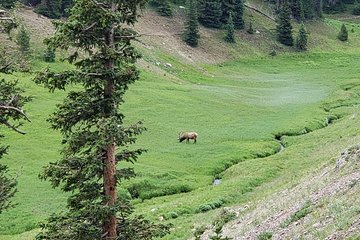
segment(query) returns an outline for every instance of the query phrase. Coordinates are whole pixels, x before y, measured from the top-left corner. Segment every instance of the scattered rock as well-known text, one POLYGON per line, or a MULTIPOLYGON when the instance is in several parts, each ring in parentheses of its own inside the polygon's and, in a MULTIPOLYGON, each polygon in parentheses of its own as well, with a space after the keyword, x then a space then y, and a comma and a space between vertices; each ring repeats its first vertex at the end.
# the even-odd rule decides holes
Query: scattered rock
POLYGON ((170 68, 172 67, 172 64, 168 63, 165 63, 164 66, 170 68))

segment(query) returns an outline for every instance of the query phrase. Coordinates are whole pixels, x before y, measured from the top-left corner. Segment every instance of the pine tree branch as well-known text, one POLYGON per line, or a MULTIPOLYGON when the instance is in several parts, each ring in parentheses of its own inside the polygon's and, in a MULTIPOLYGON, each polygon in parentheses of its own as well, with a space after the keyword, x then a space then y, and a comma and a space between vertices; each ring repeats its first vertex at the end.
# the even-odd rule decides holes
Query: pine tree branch
POLYGON ((1 121, 1 124, 3 124, 10 128, 16 132, 21 134, 24 135, 27 133, 23 132, 14 126, 9 123, 10 122, 5 121, 1 121))
POLYGON ((27 121, 31 122, 31 121, 28 117, 24 112, 23 110, 12 106, 2 105, 0 105, 0 110, 12 110, 17 112, 21 114, 27 121))

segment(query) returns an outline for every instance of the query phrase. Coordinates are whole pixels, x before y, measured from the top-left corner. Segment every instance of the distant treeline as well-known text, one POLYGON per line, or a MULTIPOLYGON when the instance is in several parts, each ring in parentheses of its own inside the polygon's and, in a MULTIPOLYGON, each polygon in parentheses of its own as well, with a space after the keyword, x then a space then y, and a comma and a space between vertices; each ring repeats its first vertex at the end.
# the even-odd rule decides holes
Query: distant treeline
POLYGON ((10 8, 13 7, 16 2, 20 2, 26 5, 34 7, 36 12, 50 18, 56 19, 58 18, 67 16, 68 12, 67 10, 72 6, 73 2, 73 0, 2 0, 1 5, 6 8, 10 8))
MULTIPOLYGON (((299 21, 312 19, 321 17, 323 12, 328 13, 336 13, 346 11, 346 4, 358 4, 357 0, 288 0, 287 2, 290 6, 293 18, 299 21)), ((229 9, 233 11, 237 1, 235 0, 197 0, 199 21, 205 26, 213 27, 217 28, 226 22, 229 9)), ((0 5, 5 8, 10 8, 14 6, 15 2, 19 2, 34 7, 36 12, 50 18, 55 18, 66 17, 68 13, 68 9, 72 6, 74 0, 2 0, 0 5)), ((173 13, 173 4, 186 6, 186 0, 149 0, 150 6, 156 8, 159 14, 163 16, 171 17, 173 13)), ((272 5, 275 9, 279 9, 286 1, 282 0, 263 0, 272 5)))

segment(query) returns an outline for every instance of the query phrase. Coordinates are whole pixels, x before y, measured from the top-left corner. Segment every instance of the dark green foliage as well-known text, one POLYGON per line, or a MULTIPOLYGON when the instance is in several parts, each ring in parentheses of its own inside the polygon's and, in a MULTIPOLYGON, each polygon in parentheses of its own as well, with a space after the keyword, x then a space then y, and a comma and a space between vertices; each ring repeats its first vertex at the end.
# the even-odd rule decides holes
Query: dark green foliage
POLYGON ((328 14, 333 14, 342 12, 346 11, 346 7, 345 3, 341 0, 340 1, 324 0, 323 7, 323 11, 328 14))
POLYGON ((304 20, 304 13, 303 4, 302 0, 292 0, 291 5, 292 16, 299 22, 303 20, 304 20))
POLYGON ((267 240, 272 239, 273 234, 270 232, 263 232, 261 233, 257 236, 257 240, 267 240))
POLYGON ((307 49, 307 41, 308 35, 305 29, 305 28, 304 24, 301 24, 298 35, 296 39, 296 47, 298 50, 303 51, 307 49))
POLYGON ((235 29, 244 29, 244 22, 243 18, 244 8, 244 1, 242 0, 235 0, 234 11, 234 23, 235 29))
POLYGON ((315 8, 316 4, 315 0, 302 0, 302 4, 304 13, 304 19, 308 19, 306 20, 312 19, 316 16, 315 12, 315 8))
POLYGON ((55 60, 56 54, 55 56, 55 51, 52 49, 48 47, 45 51, 43 55, 43 60, 46 62, 54 62, 55 60))
POLYGON ((128 162, 135 163, 140 155, 146 150, 128 147, 135 142, 137 136, 145 130, 141 122, 126 127, 123 122, 124 116, 119 109, 128 86, 139 78, 139 72, 134 64, 140 56, 131 44, 137 34, 131 27, 137 20, 139 9, 145 6, 146 0, 127 1, 87 0, 77 0, 71 10, 68 21, 55 21, 56 35, 46 41, 49 47, 53 49, 60 48, 66 50, 70 48, 78 50, 68 57, 68 61, 76 67, 72 69, 54 73, 48 69, 36 75, 35 82, 43 85, 51 91, 63 90, 70 84, 76 84, 77 88, 70 91, 63 102, 49 120, 53 129, 58 130, 62 133, 64 146, 61 158, 45 167, 40 177, 43 180, 49 180, 53 187, 58 187, 65 192, 69 192, 67 204, 68 211, 54 214, 42 225, 43 231, 37 235, 37 239, 70 239, 74 240, 93 239, 118 239, 125 240, 151 239, 156 236, 161 236, 168 232, 168 226, 154 224, 141 217, 132 216, 133 208, 128 200, 117 198, 116 187, 125 180, 135 177, 134 169, 130 167, 116 167, 117 164, 128 162))
POLYGON ((198 4, 199 14, 199 21, 203 26, 211 28, 220 28, 221 26, 221 19, 222 15, 221 2, 220 0, 199 0, 198 4))
POLYGON ((230 14, 234 15, 235 9, 235 0, 222 0, 221 3, 221 12, 222 10, 221 22, 224 26, 225 25, 229 22, 228 21, 230 14))
POLYGON ((249 28, 247 29, 247 33, 252 34, 256 33, 255 32, 252 25, 252 20, 249 24, 249 28))
POLYGON ((187 9, 187 19, 185 24, 186 30, 184 34, 184 40, 189 46, 196 47, 198 46, 198 40, 200 37, 199 31, 198 27, 199 28, 196 4, 195 0, 188 0, 187 9))
POLYGON ((342 24, 340 31, 338 35, 338 39, 341 41, 347 41, 348 39, 348 32, 346 27, 345 24, 342 24))
MULTIPOLYGON (((21 95, 23 91, 17 87, 17 82, 8 82, 1 78, 0 83, 0 124, 13 130, 19 133, 25 134, 18 129, 23 123, 20 121, 25 120, 29 120, 22 109, 22 107, 31 99, 28 97, 24 97, 21 95)), ((7 173, 8 172, 8 168, 0 163, 0 213, 11 206, 10 198, 13 197, 16 192, 16 187, 17 183, 16 179, 9 177, 7 173)), ((0 160, 3 155, 7 153, 8 146, 0 146, 0 160)), ((0 135, 0 140, 5 136, 0 135)), ((0 66, 0 70, 3 68, 0 66)))
POLYGON ((353 8, 352 13, 354 15, 360 15, 360 4, 358 4, 353 8))
POLYGON ((5 8, 12 8, 17 0, 1 0, 0 6, 4 7, 5 8))
POLYGON ((218 199, 220 200, 216 200, 205 204, 200 205, 198 211, 201 212, 206 212, 213 209, 219 208, 225 203, 224 200, 218 199))
POLYGON ((46 1, 42 1, 42 3, 36 6, 35 11, 37 13, 45 16, 50 18, 57 19, 61 17, 62 15, 63 10, 62 9, 62 0, 44 0, 46 1))
POLYGON ((18 46, 20 51, 23 53, 28 52, 30 49, 30 35, 29 33, 25 28, 23 24, 20 28, 18 33, 16 37, 16 42, 18 46))
POLYGON ((211 236, 210 239, 213 240, 230 240, 233 238, 223 237, 222 234, 222 229, 224 225, 224 222, 220 221, 221 222, 217 222, 213 225, 215 225, 215 231, 214 229, 215 235, 211 236))
POLYGON ((293 44, 292 30, 291 19, 291 12, 289 6, 286 4, 284 4, 281 9, 277 21, 277 25, 276 29, 277 33, 277 40, 281 43, 288 46, 292 46, 293 44))
POLYGON ((230 43, 234 43, 236 42, 235 37, 235 31, 232 15, 232 13, 229 14, 228 22, 226 26, 226 30, 227 32, 225 37, 225 41, 230 43))
POLYGON ((150 3, 153 7, 155 7, 160 16, 171 17, 173 15, 172 10, 170 5, 169 0, 151 0, 150 3))

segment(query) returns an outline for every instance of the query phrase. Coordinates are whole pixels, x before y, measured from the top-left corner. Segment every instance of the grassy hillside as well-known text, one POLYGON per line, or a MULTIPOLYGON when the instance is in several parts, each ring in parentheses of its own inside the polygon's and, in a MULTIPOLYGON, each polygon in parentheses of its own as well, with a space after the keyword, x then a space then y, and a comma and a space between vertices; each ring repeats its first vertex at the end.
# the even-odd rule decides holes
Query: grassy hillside
MULTIPOLYGON (((148 131, 140 137, 136 146, 149 149, 134 166, 138 176, 135 180, 124 183, 120 193, 129 196, 128 189, 135 197, 133 201, 137 212, 150 218, 173 223, 175 229, 164 239, 186 239, 192 236, 192 228, 211 223, 223 206, 246 205, 252 209, 256 207, 258 201, 281 189, 298 184, 307 175, 334 161, 340 151, 358 142, 359 131, 357 127, 360 101, 359 57, 360 25, 353 22, 349 42, 343 43, 335 39, 342 21, 328 19, 307 24, 310 31, 310 51, 306 53, 297 53, 276 43, 272 31, 275 25, 254 12, 247 11, 247 19, 254 18, 260 33, 254 35, 238 32, 238 43, 234 45, 225 44, 222 40, 223 32, 201 29, 203 37, 198 49, 193 50, 182 43, 179 36, 181 13, 171 20, 155 16, 152 11, 146 11, 143 21, 136 28, 142 32, 151 30, 153 34, 142 39, 138 46, 145 58, 140 64, 142 71, 142 79, 130 87, 123 110, 128 124, 143 119, 148 131), (191 129, 199 133, 198 144, 177 143, 177 132, 191 129), (278 56, 269 58, 268 53, 273 49, 279 52, 278 56), (221 179, 220 185, 213 185, 214 179, 221 179), (165 67, 164 63, 170 63, 172 67, 165 67), (286 147, 281 152, 281 142, 286 147)), ((33 123, 23 126, 28 135, 21 136, 2 129, 7 135, 6 141, 11 147, 9 154, 2 160, 15 172, 19 172, 19 191, 14 199, 18 205, 0 216, 0 239, 30 239, 38 232, 37 223, 53 212, 63 210, 67 196, 45 182, 40 182, 37 176, 45 164, 59 157, 61 136, 50 129, 46 119, 66 94, 62 92, 50 93, 31 82, 32 74, 16 73, 12 76, 0 75, 10 79, 19 79, 21 86, 35 99, 25 107, 33 123)), ((39 33, 34 40, 35 49, 33 65, 36 71, 47 65, 39 60, 41 46, 39 33)), ((55 69, 69 68, 65 63, 57 62, 49 65, 55 69)), ((27 10, 22 16, 36 22, 37 17, 27 10)), ((332 231, 331 227, 324 235, 332 231)))

